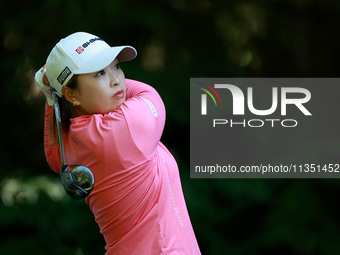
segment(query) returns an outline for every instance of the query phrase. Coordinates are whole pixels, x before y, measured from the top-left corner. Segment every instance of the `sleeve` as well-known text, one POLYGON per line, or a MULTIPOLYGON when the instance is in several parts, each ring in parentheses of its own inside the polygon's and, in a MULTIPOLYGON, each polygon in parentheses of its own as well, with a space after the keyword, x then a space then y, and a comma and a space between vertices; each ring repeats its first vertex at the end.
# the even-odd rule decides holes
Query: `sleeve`
POLYGON ((133 80, 126 79, 126 85, 127 99, 120 109, 124 115, 127 129, 125 131, 126 135, 129 135, 134 144, 144 155, 147 158, 153 155, 157 145, 162 135, 165 123, 165 109, 163 101, 157 91, 152 87, 144 83, 133 80))
POLYGON ((53 106, 51 106, 46 103, 45 106, 45 112, 44 123, 45 121, 44 128, 44 146, 46 159, 51 169, 56 172, 60 174, 61 166, 61 155, 60 150, 58 145, 51 145, 53 144, 49 133, 49 124, 52 110, 53 106))

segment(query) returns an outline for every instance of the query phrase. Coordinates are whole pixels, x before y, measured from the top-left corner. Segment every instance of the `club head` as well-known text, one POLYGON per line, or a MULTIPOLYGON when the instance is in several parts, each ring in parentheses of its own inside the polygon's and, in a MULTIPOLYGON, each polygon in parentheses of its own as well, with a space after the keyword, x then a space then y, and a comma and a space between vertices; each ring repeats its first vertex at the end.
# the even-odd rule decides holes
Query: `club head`
POLYGON ((67 192, 72 198, 77 199, 83 199, 87 197, 91 192, 94 186, 94 176, 90 169, 84 166, 79 165, 75 165, 71 166, 66 165, 62 170, 61 173, 61 180, 64 187, 67 192))

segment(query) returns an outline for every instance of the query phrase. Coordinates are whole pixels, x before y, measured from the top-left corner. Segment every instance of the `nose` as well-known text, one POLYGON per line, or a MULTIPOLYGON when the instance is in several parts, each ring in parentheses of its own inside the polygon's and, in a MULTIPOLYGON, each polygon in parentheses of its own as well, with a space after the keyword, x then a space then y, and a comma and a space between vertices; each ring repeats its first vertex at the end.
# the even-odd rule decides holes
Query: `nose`
POLYGON ((109 72, 110 82, 110 87, 118 86, 120 84, 120 80, 118 76, 116 76, 118 75, 113 72, 115 71, 111 71, 109 72))

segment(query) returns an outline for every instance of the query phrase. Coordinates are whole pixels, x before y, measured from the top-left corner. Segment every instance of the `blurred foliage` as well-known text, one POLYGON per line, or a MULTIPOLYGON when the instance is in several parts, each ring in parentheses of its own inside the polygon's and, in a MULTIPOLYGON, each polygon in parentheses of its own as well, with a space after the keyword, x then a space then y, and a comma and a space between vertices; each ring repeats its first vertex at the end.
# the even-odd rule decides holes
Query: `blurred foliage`
MULTIPOLYGON (((339 77, 339 43, 340 5, 338 1, 294 0, 257 1, 245 0, 146 0, 142 1, 104 0, 49 0, 43 1, 1 0, 0 16, 1 24, 1 68, 0 105, 2 116, 0 143, 0 166, 1 190, 0 213, 0 254, 104 254, 104 240, 85 201, 71 201, 60 186, 58 176, 50 170, 44 157, 43 144, 43 131, 44 99, 34 85, 33 75, 44 63, 52 47, 62 38, 76 31, 86 31, 102 37, 111 45, 132 45, 138 50, 137 60, 121 65, 127 77, 143 81, 155 87, 163 98, 167 111, 167 122, 162 140, 178 160, 184 192, 192 222, 203 255, 230 254, 314 254, 335 254, 340 249, 338 238, 340 227, 338 206, 340 187, 338 180, 198 179, 189 179, 189 77, 339 77)), ((325 146, 320 138, 313 146, 325 146)))

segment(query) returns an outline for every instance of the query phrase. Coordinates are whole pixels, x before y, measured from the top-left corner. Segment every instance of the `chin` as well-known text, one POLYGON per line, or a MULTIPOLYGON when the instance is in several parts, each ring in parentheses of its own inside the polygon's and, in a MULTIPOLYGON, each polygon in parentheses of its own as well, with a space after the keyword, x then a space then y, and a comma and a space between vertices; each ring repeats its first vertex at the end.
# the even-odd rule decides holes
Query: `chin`
POLYGON ((122 104, 123 102, 119 104, 114 107, 113 108, 110 112, 117 110, 122 104))

